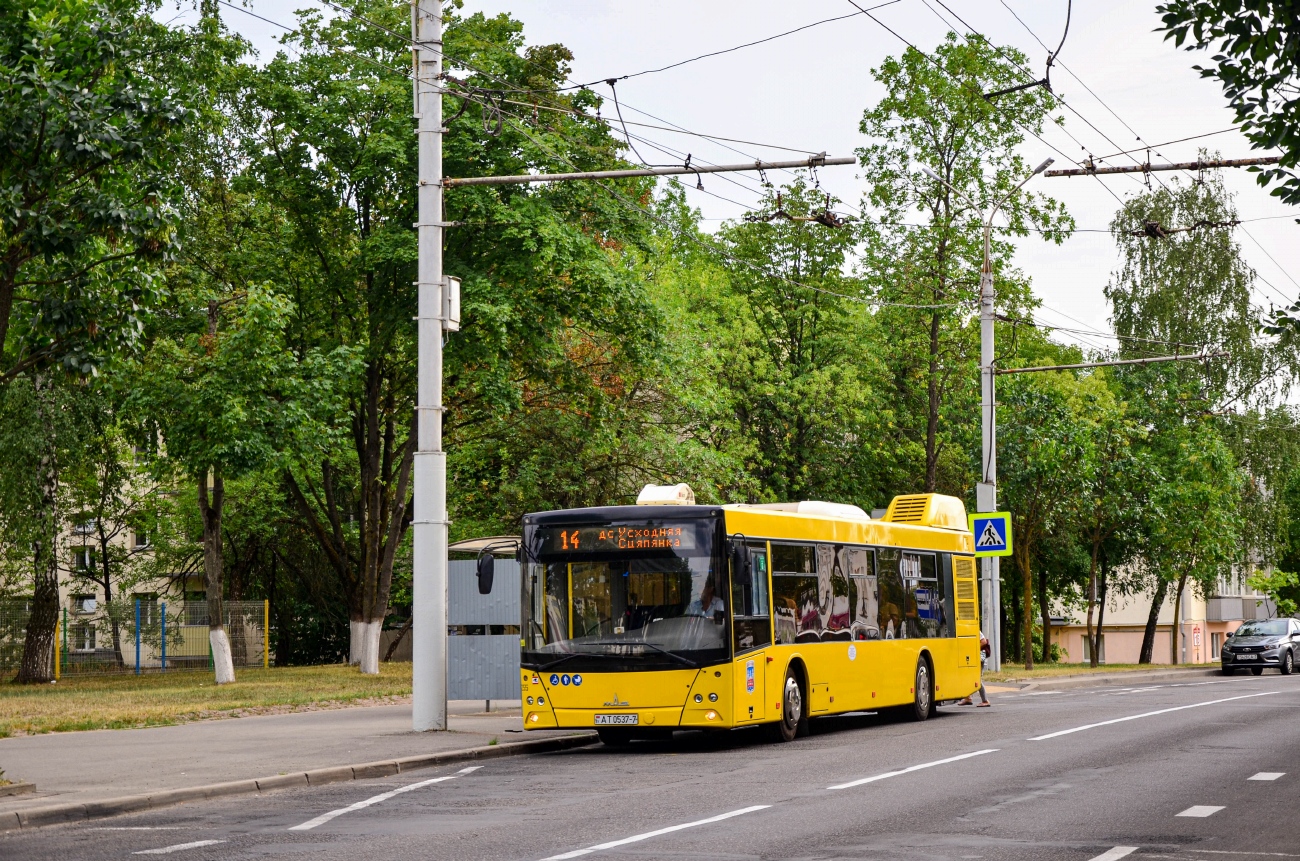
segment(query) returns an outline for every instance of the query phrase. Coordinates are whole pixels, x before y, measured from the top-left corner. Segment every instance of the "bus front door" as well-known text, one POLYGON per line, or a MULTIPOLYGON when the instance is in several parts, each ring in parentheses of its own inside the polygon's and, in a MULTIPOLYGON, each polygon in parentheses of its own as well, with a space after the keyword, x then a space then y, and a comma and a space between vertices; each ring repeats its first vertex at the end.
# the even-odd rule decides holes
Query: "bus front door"
POLYGON ((763 703, 766 699, 764 682, 765 650, 771 643, 771 622, 768 595, 769 575, 766 545, 750 545, 751 573, 747 583, 738 582, 734 571, 732 585, 733 607, 732 629, 735 659, 733 663, 734 689, 734 724, 763 721, 766 715, 763 703))

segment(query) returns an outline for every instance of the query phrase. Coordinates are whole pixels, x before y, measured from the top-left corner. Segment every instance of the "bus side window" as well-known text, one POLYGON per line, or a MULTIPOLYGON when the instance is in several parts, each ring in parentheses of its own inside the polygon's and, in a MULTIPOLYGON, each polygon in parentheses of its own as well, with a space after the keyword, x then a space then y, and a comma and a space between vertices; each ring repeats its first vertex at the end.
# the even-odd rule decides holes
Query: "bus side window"
POLYGON ((952 556, 950 553, 941 553, 939 557, 940 569, 939 573, 940 607, 941 612, 939 637, 955 637, 955 607, 952 556))
POLYGON ((821 598, 816 567, 816 553, 814 545, 798 545, 772 544, 772 597, 776 643, 781 644, 820 641, 823 627, 821 615, 821 598))
POLYGON ((870 548, 851 547, 842 549, 842 565, 849 577, 850 613, 850 624, 851 638, 855 640, 873 640, 881 638, 879 623, 879 601, 874 550, 870 548))
POLYGON ((905 599, 900 569, 901 552, 894 548, 879 548, 877 554, 879 599, 878 600, 878 627, 884 639, 901 639, 907 636, 903 623, 905 599))

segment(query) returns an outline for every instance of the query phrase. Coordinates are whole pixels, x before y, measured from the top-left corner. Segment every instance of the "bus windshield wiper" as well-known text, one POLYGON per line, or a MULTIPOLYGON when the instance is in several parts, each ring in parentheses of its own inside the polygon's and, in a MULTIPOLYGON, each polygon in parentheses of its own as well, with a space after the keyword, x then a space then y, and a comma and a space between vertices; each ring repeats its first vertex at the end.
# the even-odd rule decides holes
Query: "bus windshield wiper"
POLYGON ((693 669, 699 669, 699 664, 683 656, 648 642, 602 641, 597 641, 581 644, 586 645, 636 647, 644 647, 652 649, 669 657, 693 669))

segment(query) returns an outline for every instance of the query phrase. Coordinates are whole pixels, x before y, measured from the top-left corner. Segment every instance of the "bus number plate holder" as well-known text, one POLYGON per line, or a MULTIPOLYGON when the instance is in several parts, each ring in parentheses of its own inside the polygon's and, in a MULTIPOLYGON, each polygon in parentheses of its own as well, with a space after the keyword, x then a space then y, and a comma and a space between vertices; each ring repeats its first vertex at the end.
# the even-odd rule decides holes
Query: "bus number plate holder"
POLYGON ((595 714, 594 724, 598 726, 617 725, 638 725, 638 714, 595 714))

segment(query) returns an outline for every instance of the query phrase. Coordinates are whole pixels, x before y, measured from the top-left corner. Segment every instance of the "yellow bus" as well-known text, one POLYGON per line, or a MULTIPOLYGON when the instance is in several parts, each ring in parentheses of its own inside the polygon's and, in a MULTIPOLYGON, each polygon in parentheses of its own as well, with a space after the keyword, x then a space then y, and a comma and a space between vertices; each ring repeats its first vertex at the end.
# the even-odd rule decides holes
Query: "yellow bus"
POLYGON ((807 732, 809 717, 904 706, 917 721, 931 717, 937 703, 967 697, 979 688, 980 656, 974 549, 962 501, 937 494, 897 496, 879 520, 854 506, 822 502, 696 505, 686 484, 666 489, 650 485, 635 505, 553 511, 524 516, 520 556, 522 564, 521 675, 525 729, 594 728, 607 745, 669 734, 676 729, 711 730, 763 725, 774 739, 787 741, 807 732))

